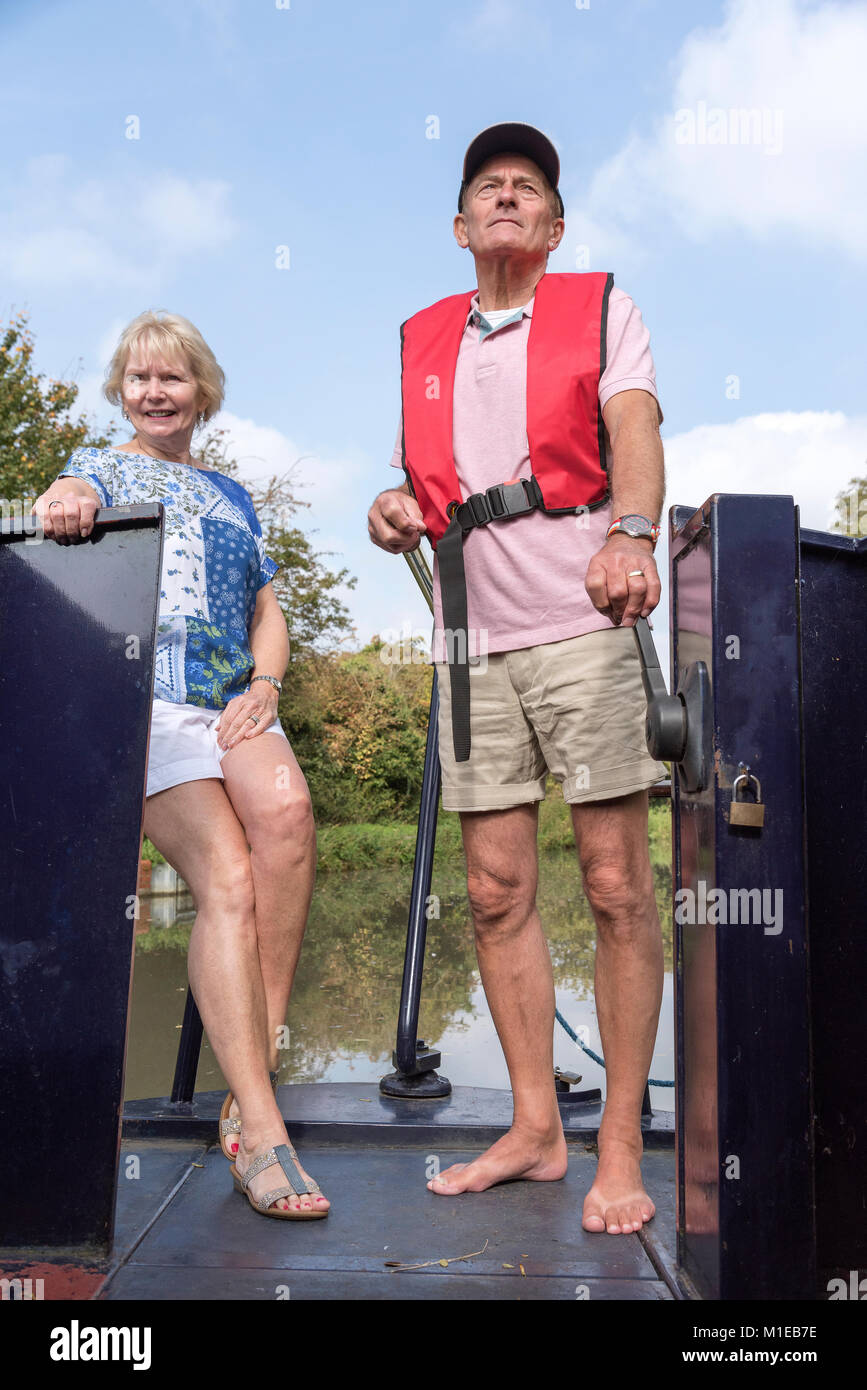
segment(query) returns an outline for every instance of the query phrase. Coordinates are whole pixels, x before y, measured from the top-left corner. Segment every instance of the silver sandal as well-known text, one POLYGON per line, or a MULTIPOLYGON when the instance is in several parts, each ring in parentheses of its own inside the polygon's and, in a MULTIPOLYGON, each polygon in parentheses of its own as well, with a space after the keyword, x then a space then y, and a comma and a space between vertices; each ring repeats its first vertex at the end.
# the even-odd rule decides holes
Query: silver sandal
POLYGON ((290 1143, 277 1145, 255 1156, 243 1175, 239 1174, 233 1162, 231 1169, 235 1189, 245 1195, 255 1210, 267 1216, 281 1219, 298 1220, 322 1219, 328 1215, 328 1211, 282 1209, 271 1205, 282 1197, 300 1196, 302 1192, 321 1195, 321 1190, 314 1180, 303 1176, 294 1146, 290 1143), (277 1163, 282 1168, 286 1182, 257 1198, 249 1190, 249 1183, 266 1168, 277 1163), (289 1175, 291 1168, 295 1169, 295 1179, 299 1186, 295 1186, 289 1175))
MULTIPOLYGON (((229 1111, 234 1099, 234 1094, 230 1090, 226 1096, 221 1109, 219 1120, 219 1136, 221 1150, 230 1163, 234 1163, 236 1155, 226 1148, 226 1137, 231 1134, 240 1136, 241 1128, 241 1117, 229 1117, 229 1111)), ((276 1097, 279 1072, 275 1071, 269 1071, 269 1079, 273 1093, 276 1097)))

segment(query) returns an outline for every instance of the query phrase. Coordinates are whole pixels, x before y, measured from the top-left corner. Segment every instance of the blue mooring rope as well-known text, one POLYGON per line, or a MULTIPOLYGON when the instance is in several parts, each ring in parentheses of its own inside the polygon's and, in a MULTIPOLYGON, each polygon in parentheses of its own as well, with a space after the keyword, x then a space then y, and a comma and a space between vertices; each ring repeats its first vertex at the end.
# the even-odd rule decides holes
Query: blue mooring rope
MULTIPOLYGON (((555 1008, 555 1016, 557 1020, 574 1042, 601 1067, 605 1067, 604 1059, 593 1051, 583 1043, 560 1012, 555 1008)), ((648 1085, 659 1087, 673 1088, 675 1084, 673 1080, 656 1080, 648 1077, 648 1085)))

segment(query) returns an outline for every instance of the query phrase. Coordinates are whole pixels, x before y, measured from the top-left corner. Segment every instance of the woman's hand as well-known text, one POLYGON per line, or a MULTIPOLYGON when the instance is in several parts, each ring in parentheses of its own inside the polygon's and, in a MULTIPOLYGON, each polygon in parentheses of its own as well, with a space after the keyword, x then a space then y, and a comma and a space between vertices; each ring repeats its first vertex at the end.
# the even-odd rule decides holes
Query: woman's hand
POLYGON ((241 741, 252 738, 265 731, 277 716, 279 694, 270 683, 263 680, 255 682, 247 692, 231 699, 215 725, 220 748, 229 749, 241 741))
POLYGON ((39 519, 45 537, 52 538, 61 543, 86 536, 92 531, 95 516, 101 505, 97 492, 82 480, 70 478, 60 478, 35 501, 33 511, 39 519))

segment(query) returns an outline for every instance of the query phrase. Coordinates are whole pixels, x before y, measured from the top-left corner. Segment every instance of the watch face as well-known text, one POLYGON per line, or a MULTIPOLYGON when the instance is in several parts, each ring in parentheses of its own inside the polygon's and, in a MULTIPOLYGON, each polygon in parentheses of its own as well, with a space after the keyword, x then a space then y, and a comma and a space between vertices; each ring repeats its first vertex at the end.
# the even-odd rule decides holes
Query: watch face
POLYGON ((635 536, 649 533, 650 527, 647 519, 637 514, 628 514, 621 517, 621 525, 629 534, 635 536))

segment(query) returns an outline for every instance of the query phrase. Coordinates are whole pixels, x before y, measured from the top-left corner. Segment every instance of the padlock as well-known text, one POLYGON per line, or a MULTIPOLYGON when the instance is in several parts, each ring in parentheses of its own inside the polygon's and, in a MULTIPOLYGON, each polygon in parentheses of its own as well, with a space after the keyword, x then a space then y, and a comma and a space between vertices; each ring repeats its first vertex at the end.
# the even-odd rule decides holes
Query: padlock
POLYGON ((761 786, 759 780, 755 775, 748 772, 743 772, 736 777, 732 785, 732 798, 730 806, 729 823, 733 825, 754 828, 761 828, 764 824, 764 814, 765 808, 761 798, 761 786), (756 802, 738 800, 738 783, 751 781, 756 783, 756 802))

